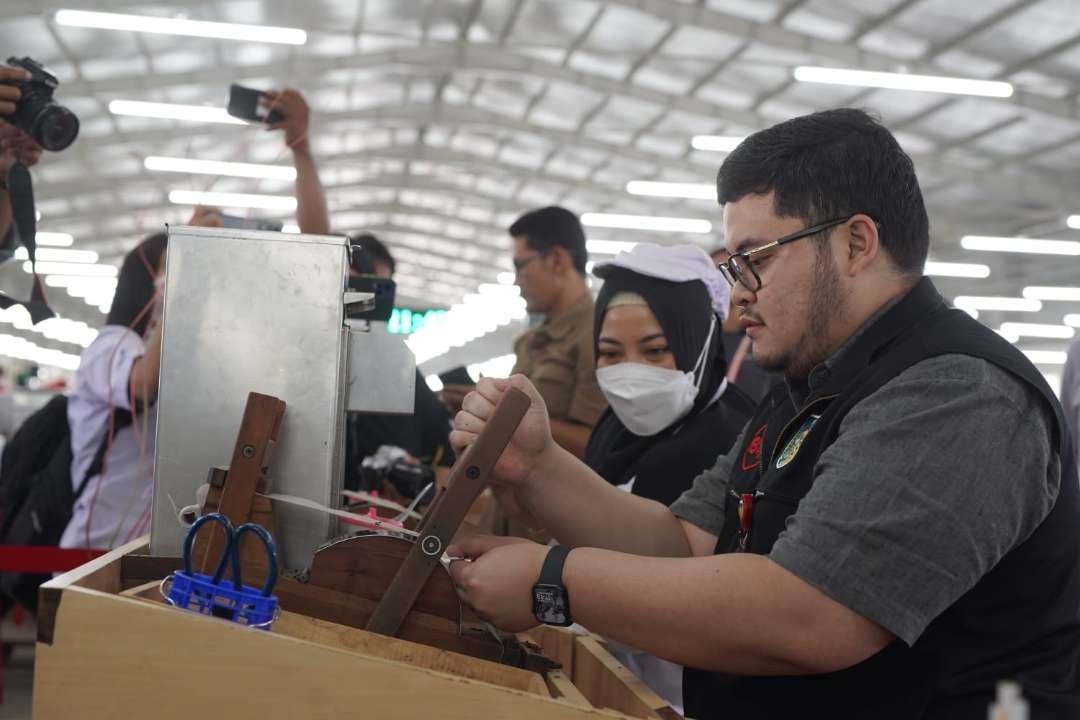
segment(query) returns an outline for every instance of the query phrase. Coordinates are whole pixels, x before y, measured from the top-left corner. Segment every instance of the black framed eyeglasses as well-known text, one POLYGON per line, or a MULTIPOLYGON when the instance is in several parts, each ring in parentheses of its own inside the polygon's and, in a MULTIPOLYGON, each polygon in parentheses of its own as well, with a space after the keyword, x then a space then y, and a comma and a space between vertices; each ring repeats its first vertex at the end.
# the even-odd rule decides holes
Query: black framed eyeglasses
POLYGON ((752 292, 758 292, 762 286, 761 280, 755 268, 754 258, 761 257, 783 245, 807 237, 814 235, 842 224, 850 220, 855 214, 846 217, 834 219, 805 228, 766 244, 743 252, 732 254, 727 261, 718 265, 718 269, 732 287, 738 282, 752 292))
POLYGON ((514 268, 515 275, 518 275, 523 272, 526 267, 536 259, 544 257, 547 253, 545 252, 538 252, 525 258, 515 259, 512 261, 514 268))

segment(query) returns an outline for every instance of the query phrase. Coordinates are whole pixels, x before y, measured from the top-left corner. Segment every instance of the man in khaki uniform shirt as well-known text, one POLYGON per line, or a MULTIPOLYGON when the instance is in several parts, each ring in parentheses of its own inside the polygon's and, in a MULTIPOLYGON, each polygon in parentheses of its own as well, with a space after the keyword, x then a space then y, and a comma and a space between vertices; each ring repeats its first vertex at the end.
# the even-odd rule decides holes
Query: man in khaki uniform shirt
MULTIPOLYGON (((513 372, 523 374, 531 380, 545 401, 551 421, 552 436, 558 444, 581 459, 591 431, 607 404, 596 381, 593 330, 594 303, 586 282, 587 254, 584 231, 576 215, 561 207, 546 207, 526 213, 510 226, 509 233, 513 239, 513 260, 517 283, 530 313, 545 315, 543 322, 531 328, 514 342, 514 351, 517 357, 513 372)), ((483 512, 479 527, 496 534, 526 537, 545 542, 547 534, 527 517, 520 517, 516 508, 503 508, 496 502, 489 502, 483 512)))
POLYGON ((517 283, 531 313, 543 314, 545 318, 541 324, 530 329, 515 341, 514 350, 517 357, 513 372, 526 375, 535 385, 545 401, 552 424, 552 433, 556 442, 579 458, 583 457, 590 431, 607 405, 596 380, 593 335, 594 303, 586 282, 585 268, 587 253, 583 228, 575 215, 562 207, 547 207, 524 214, 508 229, 514 244, 513 259, 517 283))

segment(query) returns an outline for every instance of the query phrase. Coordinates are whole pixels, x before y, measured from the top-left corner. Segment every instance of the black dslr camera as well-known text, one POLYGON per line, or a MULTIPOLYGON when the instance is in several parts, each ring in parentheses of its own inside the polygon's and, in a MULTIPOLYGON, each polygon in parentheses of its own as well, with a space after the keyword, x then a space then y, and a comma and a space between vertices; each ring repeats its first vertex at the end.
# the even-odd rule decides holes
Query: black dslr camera
POLYGON ((14 114, 6 118, 46 150, 59 151, 66 149, 76 139, 79 129, 79 118, 67 108, 56 103, 53 99, 53 93, 59 85, 57 78, 45 70, 43 66, 28 57, 20 58, 10 57, 7 64, 29 71, 32 76, 29 80, 15 82, 21 93, 14 114))

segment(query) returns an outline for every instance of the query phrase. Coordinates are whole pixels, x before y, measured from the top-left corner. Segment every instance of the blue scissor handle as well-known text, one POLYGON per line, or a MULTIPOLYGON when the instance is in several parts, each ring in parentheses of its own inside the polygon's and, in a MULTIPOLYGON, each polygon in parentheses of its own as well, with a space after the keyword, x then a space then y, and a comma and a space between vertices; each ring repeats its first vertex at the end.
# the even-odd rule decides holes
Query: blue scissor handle
POLYGON ((267 578, 261 593, 264 596, 270 596, 276 584, 278 573, 278 557, 275 544, 269 532, 263 527, 257 524, 248 522, 243 524, 236 528, 234 536, 234 548, 232 560, 233 568, 234 584, 238 589, 242 588, 239 561, 240 537, 244 532, 251 532, 257 535, 264 545, 267 554, 268 566, 267 578))
POLYGON ((235 545, 236 533, 231 523, 227 517, 219 513, 211 513, 198 517, 187 531, 183 545, 183 553, 184 571, 188 576, 192 575, 191 556, 192 546, 198 531, 205 524, 212 521, 221 524, 225 531, 226 539, 226 545, 216 570, 212 578, 212 583, 217 584, 223 576, 227 564, 232 558, 234 565, 234 574, 237 578, 235 545))

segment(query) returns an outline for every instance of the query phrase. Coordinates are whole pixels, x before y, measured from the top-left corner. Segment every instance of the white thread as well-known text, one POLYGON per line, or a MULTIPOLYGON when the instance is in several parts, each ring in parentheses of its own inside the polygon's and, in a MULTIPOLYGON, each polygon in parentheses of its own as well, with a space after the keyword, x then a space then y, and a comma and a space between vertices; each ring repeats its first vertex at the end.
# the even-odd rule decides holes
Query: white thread
MULTIPOLYGON (((363 524, 372 528, 402 535, 412 538, 418 537, 418 533, 412 530, 389 523, 383 520, 372 518, 367 516, 327 507, 309 499, 278 493, 267 494, 257 493, 260 497, 264 497, 276 502, 280 502, 320 512, 363 524)), ((209 489, 208 485, 204 484, 197 489, 196 494, 198 500, 197 504, 189 505, 179 509, 177 516, 178 520, 183 527, 188 527, 192 524, 187 522, 183 518, 187 515, 199 516, 209 489)), ((398 505, 389 501, 380 501, 390 505, 398 505)), ((419 519, 419 514, 411 513, 419 519)))
POLYGON ((352 500, 365 503, 374 506, 397 511, 400 519, 402 514, 409 513, 404 517, 412 517, 416 519, 421 519, 421 515, 412 511, 411 509, 389 500, 387 500, 363 491, 341 490, 342 495, 352 500))
POLYGON ((330 508, 305 498, 274 493, 261 495, 274 501, 298 506, 369 525, 378 529, 407 536, 413 538, 418 537, 418 532, 390 524, 380 520, 342 510, 330 508))

